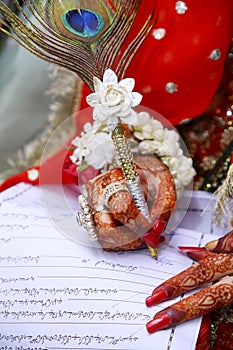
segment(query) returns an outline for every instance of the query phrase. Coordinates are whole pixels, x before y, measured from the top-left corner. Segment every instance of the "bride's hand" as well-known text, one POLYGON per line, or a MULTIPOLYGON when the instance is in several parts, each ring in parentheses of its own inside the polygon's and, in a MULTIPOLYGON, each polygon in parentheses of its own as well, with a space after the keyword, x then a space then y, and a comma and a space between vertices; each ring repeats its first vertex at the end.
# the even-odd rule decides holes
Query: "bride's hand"
POLYGON ((135 159, 142 189, 147 203, 151 219, 151 223, 144 217, 135 204, 132 196, 129 191, 120 167, 115 168, 90 180, 85 184, 86 198, 87 202, 90 207, 92 216, 91 220, 94 226, 94 230, 102 247, 106 250, 129 250, 142 248, 146 245, 156 249, 161 239, 160 235, 164 230, 172 212, 173 212, 176 204, 176 192, 173 178, 169 170, 160 160, 155 157, 149 156, 137 156, 135 159))

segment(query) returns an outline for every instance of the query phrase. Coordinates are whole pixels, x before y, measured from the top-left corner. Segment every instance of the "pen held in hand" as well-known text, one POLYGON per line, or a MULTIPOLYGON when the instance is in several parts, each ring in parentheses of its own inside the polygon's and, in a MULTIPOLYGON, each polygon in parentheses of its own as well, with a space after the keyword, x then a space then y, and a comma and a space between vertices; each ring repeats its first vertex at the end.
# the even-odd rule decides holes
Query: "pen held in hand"
POLYGON ((230 304, 233 302, 233 276, 229 277, 226 277, 214 284, 210 286, 206 287, 199 291, 184 299, 168 307, 157 313, 152 320, 147 323, 146 327, 148 332, 153 333, 160 330, 175 326, 186 321, 196 318, 200 317, 211 312, 212 311, 230 304))
POLYGON ((233 273, 233 254, 220 254, 210 253, 204 257, 204 258, 197 262, 193 265, 175 276, 170 278, 160 285, 153 290, 152 295, 146 298, 146 305, 151 306, 163 301, 171 299, 176 297, 188 291, 192 290, 201 286, 208 283, 213 282, 225 276, 229 275, 233 273))

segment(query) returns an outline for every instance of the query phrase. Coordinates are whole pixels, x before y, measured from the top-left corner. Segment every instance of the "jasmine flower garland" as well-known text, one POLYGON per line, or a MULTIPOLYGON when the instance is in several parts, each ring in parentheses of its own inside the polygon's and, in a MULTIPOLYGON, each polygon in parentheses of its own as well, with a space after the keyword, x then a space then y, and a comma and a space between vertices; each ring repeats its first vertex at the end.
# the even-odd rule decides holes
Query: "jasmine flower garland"
MULTIPOLYGON (((164 127, 161 122, 152 118, 147 112, 135 112, 137 115, 137 125, 124 125, 129 135, 128 139, 133 153, 146 154, 153 154, 162 160, 168 167, 174 179, 178 196, 182 193, 183 189, 191 182, 195 174, 195 171, 192 165, 192 159, 185 156, 179 142, 179 135, 174 130, 170 130, 164 127)), ((117 155, 112 140, 111 133, 107 124, 101 124, 99 120, 92 124, 86 123, 83 131, 80 136, 75 138, 72 143, 75 148, 73 153, 70 158, 72 162, 76 164, 79 170, 83 170, 87 165, 104 172, 112 168, 118 166, 117 155)))

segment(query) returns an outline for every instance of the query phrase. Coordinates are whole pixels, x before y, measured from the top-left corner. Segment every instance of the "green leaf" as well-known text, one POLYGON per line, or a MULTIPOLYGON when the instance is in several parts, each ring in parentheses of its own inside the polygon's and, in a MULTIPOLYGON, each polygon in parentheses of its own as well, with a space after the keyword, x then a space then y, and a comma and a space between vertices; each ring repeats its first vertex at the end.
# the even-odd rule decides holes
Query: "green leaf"
POLYGON ((82 163, 78 168, 77 167, 78 172, 82 172, 83 171, 86 169, 87 169, 88 166, 87 162, 82 163))

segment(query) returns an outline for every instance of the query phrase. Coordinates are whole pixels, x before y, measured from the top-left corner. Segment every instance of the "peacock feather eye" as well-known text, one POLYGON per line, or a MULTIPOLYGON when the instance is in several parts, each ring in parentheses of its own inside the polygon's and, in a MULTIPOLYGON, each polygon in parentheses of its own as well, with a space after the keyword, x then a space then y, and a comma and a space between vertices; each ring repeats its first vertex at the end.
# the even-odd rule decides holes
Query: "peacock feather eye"
POLYGON ((4 0, 0 0, 0 18, 5 18, 4 22, 4 29, 0 24, 0 29, 11 36, 24 47, 39 57, 54 64, 62 66, 78 74, 81 79, 94 91, 93 76, 102 78, 106 68, 114 68, 119 79, 123 78, 128 67, 140 46, 154 25, 154 10, 140 29, 135 37, 129 37, 129 41, 124 42, 130 32, 140 6, 141 0, 26 0, 22 1, 18 0, 13 0, 17 6, 20 16, 18 16, 6 5, 4 0))
POLYGON ((62 14, 61 18, 64 25, 69 31, 82 37, 92 37, 97 35, 103 29, 104 25, 104 20, 102 16, 98 13, 87 10, 81 9, 72 9, 62 14))

